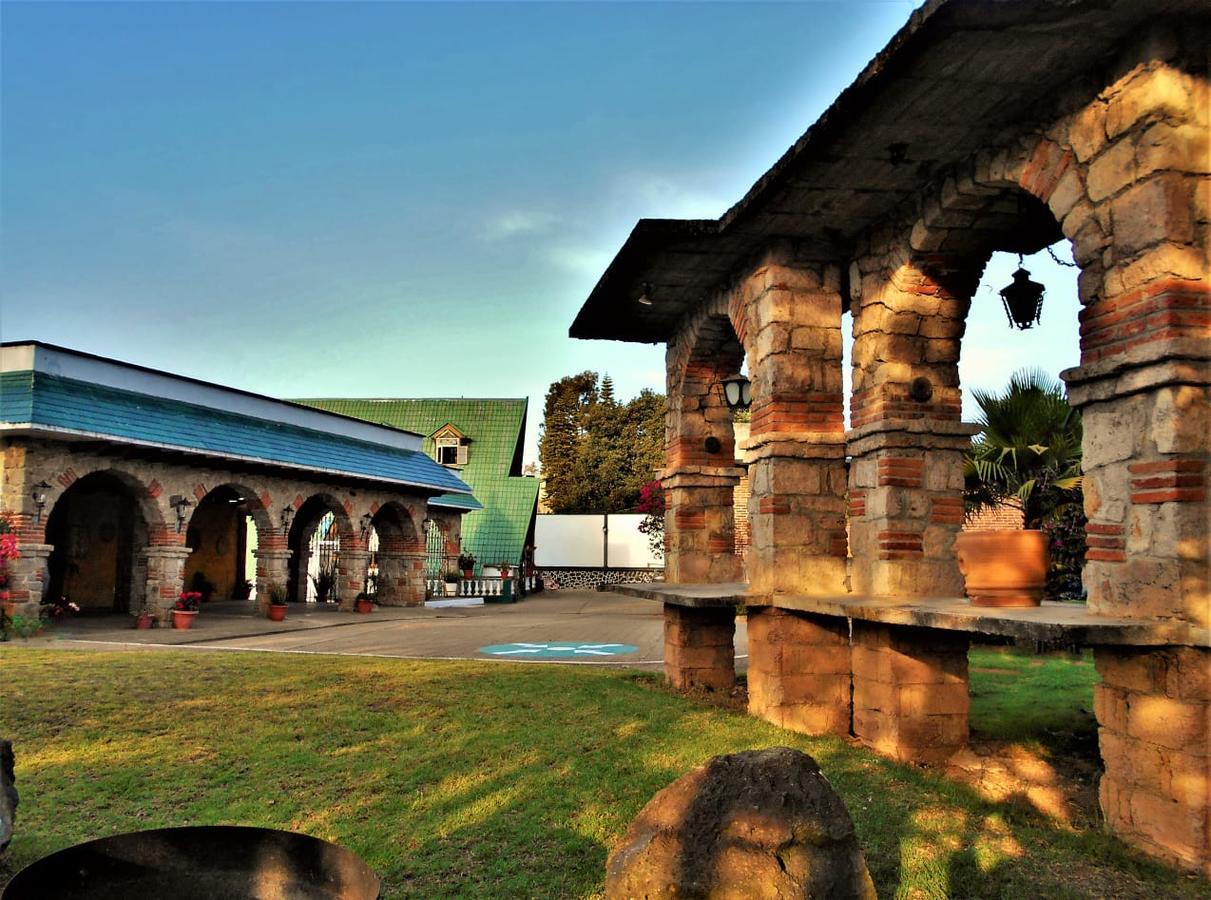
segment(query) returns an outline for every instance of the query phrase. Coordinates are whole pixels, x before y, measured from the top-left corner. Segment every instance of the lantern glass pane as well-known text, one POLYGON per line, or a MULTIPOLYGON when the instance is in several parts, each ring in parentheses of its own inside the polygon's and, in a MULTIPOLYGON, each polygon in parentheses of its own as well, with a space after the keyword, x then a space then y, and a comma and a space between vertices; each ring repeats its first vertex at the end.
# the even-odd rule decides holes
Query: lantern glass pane
POLYGON ((724 384, 725 399, 729 407, 735 407, 741 402, 741 385, 735 380, 728 379, 724 384))

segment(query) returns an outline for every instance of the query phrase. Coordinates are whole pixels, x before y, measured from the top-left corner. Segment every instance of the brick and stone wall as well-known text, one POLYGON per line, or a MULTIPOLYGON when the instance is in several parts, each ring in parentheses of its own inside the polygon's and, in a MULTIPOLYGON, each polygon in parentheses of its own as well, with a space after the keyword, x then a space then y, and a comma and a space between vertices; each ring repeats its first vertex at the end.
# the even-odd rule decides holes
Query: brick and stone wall
MULTIPOLYGON (((427 502, 421 495, 272 471, 228 470, 212 464, 195 464, 150 453, 143 457, 129 448, 104 449, 43 440, 7 439, 3 450, 4 474, 0 505, 14 513, 22 557, 9 563, 13 578, 12 598, 27 615, 35 613, 46 583, 47 559, 52 551, 45 529, 59 499, 75 484, 95 472, 111 475, 135 504, 143 536, 134 552, 137 576, 131 586, 130 611, 137 612, 145 606, 166 624, 167 612, 183 587, 191 548, 186 544, 192 514, 215 487, 234 488, 257 527, 256 587, 263 605, 270 581, 287 582, 292 554, 289 534, 282 521, 285 507, 297 512, 314 497, 325 497, 324 506, 336 515, 341 541, 341 598, 349 602, 364 583, 369 555, 364 535, 352 524, 368 513, 386 536, 390 577, 384 602, 414 605, 424 602, 423 543, 419 537, 420 524, 427 514, 427 502), (42 481, 52 484, 46 507, 40 515, 31 502, 31 486, 42 481), (186 518, 178 528, 176 509, 169 503, 174 496, 189 500, 186 518)), ((456 554, 460 519, 457 513, 434 510, 431 517, 445 521, 456 554)))

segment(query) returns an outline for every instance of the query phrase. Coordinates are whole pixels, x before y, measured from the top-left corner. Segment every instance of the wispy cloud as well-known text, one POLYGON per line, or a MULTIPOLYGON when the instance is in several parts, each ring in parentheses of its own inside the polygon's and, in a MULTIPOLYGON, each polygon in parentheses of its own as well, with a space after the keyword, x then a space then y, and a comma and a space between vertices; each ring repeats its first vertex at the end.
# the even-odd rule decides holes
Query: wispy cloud
POLYGON ((520 237, 542 234, 551 231, 560 221, 560 216, 550 212, 537 210, 512 210, 499 215, 487 222, 483 228, 482 237, 489 242, 498 242, 520 237))
POLYGON ((640 216, 660 218, 717 218, 729 207, 731 201, 705 187, 713 179, 706 173, 700 171, 675 177, 661 173, 647 172, 633 172, 625 174, 618 179, 617 191, 627 204, 637 208, 640 216))

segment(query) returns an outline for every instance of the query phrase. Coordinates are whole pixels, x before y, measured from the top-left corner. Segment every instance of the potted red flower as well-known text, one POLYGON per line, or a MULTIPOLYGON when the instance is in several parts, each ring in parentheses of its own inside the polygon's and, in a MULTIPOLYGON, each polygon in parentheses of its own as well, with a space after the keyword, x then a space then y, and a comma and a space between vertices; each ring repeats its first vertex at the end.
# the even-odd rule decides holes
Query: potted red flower
POLYGON ((196 591, 182 591, 171 610, 173 628, 185 630, 191 628, 199 610, 202 594, 196 591))

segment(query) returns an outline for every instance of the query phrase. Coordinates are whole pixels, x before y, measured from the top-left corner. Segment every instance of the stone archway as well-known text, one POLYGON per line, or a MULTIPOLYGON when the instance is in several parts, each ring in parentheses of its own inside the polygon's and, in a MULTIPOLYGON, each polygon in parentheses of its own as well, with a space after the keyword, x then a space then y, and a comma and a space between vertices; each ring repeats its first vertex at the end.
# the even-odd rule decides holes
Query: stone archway
POLYGON ((399 503, 391 502, 379 508, 373 515, 372 526, 377 537, 377 548, 373 549, 372 564, 377 569, 375 578, 379 604, 386 606, 411 606, 423 604, 425 597, 424 579, 425 575, 425 546, 418 527, 408 509, 399 503))
POLYGON ((47 544, 52 546, 47 562, 47 589, 43 599, 66 598, 80 606, 82 612, 139 612, 144 605, 147 590, 146 551, 152 536, 151 531, 158 518, 149 518, 144 486, 131 476, 116 470, 99 470, 77 479, 59 496, 46 519, 45 530, 47 544))
MULTIPOLYGON (((319 571, 312 561, 313 554, 321 552, 320 567, 333 570, 339 581, 336 599, 352 604, 353 596, 345 596, 351 588, 347 578, 340 579, 341 572, 348 566, 351 554, 361 562, 361 578, 364 579, 367 553, 355 537, 348 511, 336 497, 325 493, 311 495, 301 504, 294 516, 288 535, 289 558, 287 588, 288 595, 293 601, 306 602, 309 598, 310 579, 319 571)), ((353 592, 361 589, 360 584, 353 592)))
POLYGON ((268 513, 256 492, 247 485, 228 483, 206 490, 200 486, 194 493, 202 495, 193 511, 186 529, 186 544, 192 551, 185 563, 184 582, 187 589, 200 591, 209 599, 248 599, 249 593, 245 585, 255 581, 255 573, 248 564, 249 555, 261 551, 262 537, 272 531, 268 513))

